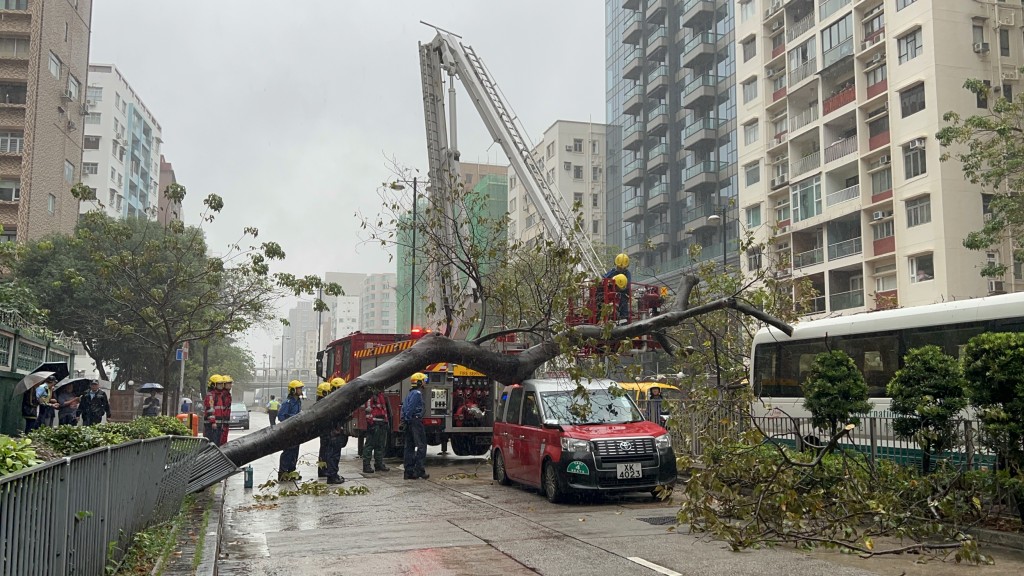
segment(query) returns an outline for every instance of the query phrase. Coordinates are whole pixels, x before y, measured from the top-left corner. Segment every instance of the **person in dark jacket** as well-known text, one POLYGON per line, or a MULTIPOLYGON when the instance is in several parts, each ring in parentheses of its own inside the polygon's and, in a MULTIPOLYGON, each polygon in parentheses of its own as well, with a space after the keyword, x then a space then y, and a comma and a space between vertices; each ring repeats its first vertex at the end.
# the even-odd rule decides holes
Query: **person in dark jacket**
POLYGON ((109 402, 105 392, 100 387, 98 380, 92 380, 88 391, 80 397, 77 414, 82 417, 83 425, 89 426, 101 423, 104 415, 109 419, 111 416, 111 412, 109 402))
POLYGON ((79 405, 79 396, 74 394, 73 386, 69 385, 58 391, 56 399, 59 406, 58 413, 58 424, 74 426, 77 425, 77 409, 79 405))
POLYGON ((40 402, 35 387, 29 389, 23 394, 22 403, 22 416, 25 420, 25 425, 24 434, 27 434, 39 427, 39 410, 40 402))
POLYGON ((147 417, 155 417, 160 415, 160 399, 156 397, 156 391, 153 389, 148 397, 143 400, 142 411, 142 416, 147 417))
POLYGON ((401 419, 404 425, 404 479, 430 478, 425 469, 426 445, 426 437, 423 423, 424 403, 422 396, 422 388, 426 380, 426 375, 421 372, 417 372, 410 377, 412 389, 403 403, 401 413, 401 419))
MULTIPOLYGON (((301 412, 301 400, 304 384, 298 380, 292 380, 288 386, 288 397, 282 404, 278 413, 278 418, 281 423, 291 417, 297 415, 301 412)), ((279 481, 285 480, 285 475, 291 473, 295 472, 300 448, 300 445, 296 445, 282 450, 279 462, 278 477, 279 481)), ((297 479, 301 480, 301 475, 297 479)))

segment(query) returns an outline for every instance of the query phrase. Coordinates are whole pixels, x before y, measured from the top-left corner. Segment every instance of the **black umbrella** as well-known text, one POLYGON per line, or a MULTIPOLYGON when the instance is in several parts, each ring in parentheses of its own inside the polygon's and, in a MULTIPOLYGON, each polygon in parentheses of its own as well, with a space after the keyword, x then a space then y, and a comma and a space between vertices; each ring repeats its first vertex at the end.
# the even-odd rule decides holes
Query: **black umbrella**
POLYGON ((59 362, 44 362, 31 372, 33 373, 44 372, 52 372, 54 377, 58 382, 68 377, 70 373, 68 365, 64 360, 59 362))
POLYGON ((80 377, 78 378, 67 377, 59 382, 54 387, 53 396, 56 396, 59 391, 68 386, 72 386, 72 393, 76 396, 80 396, 88 391, 90 383, 93 379, 80 377))
POLYGON ((164 388, 161 384, 157 383, 144 383, 138 390, 139 392, 154 391, 160 391, 164 388))
POLYGON ((24 393, 32 389, 53 375, 53 372, 34 372, 27 375, 20 380, 13 389, 12 396, 16 396, 24 393))

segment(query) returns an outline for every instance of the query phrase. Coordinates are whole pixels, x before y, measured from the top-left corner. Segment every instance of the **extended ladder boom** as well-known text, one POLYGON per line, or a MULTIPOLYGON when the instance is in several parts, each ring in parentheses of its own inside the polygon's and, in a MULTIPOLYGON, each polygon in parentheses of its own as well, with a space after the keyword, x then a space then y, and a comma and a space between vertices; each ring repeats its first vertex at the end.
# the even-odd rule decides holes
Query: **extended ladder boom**
MULTIPOLYGON (((513 169, 539 213, 550 237, 559 240, 580 255, 584 269, 593 276, 600 276, 603 271, 601 261, 587 235, 565 204, 564 199, 545 182, 542 170, 534 158, 528 143, 521 133, 508 106, 504 102, 499 89, 482 61, 471 47, 464 45, 452 34, 440 31, 430 44, 420 46, 421 68, 431 183, 441 182, 446 174, 458 174, 458 153, 453 143, 449 149, 449 139, 444 127, 443 73, 458 77, 467 91, 493 139, 502 147, 513 169)), ((453 111, 451 126, 451 141, 455 140, 455 120, 453 111)))

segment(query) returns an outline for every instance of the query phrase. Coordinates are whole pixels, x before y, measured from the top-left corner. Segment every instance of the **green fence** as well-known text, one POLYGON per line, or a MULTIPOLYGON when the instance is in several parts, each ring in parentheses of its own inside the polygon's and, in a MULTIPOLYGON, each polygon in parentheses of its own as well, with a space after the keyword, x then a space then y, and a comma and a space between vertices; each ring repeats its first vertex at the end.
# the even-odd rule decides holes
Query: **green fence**
POLYGON ((71 348, 71 342, 69 338, 59 335, 46 334, 44 330, 37 329, 21 319, 17 313, 0 310, 0 434, 15 435, 24 429, 24 422, 21 416, 21 395, 13 396, 12 392, 17 383, 29 372, 44 361, 68 361, 69 370, 73 373, 75 355, 71 348))

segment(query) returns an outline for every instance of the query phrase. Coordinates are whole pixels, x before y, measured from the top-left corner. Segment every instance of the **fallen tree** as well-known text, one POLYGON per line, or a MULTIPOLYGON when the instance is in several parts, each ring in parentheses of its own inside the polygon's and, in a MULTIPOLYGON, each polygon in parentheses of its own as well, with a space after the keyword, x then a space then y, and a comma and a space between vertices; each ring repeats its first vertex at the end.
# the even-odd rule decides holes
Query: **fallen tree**
POLYGON ((695 276, 685 276, 682 280, 674 308, 662 314, 626 325, 587 325, 571 327, 516 355, 497 353, 484 347, 484 343, 500 334, 491 334, 472 341, 456 340, 439 335, 424 336, 414 345, 391 360, 351 381, 344 387, 296 416, 274 427, 267 428, 228 442, 221 450, 238 466, 294 445, 310 440, 327 431, 337 419, 346 417, 369 399, 371 395, 401 381, 431 363, 452 362, 486 374, 500 383, 511 384, 529 378, 541 365, 563 354, 563 346, 573 346, 591 342, 627 340, 639 336, 656 333, 718 310, 731 309, 775 327, 790 335, 792 328, 781 320, 740 299, 737 295, 721 298, 690 308, 690 296, 699 281, 695 276))

